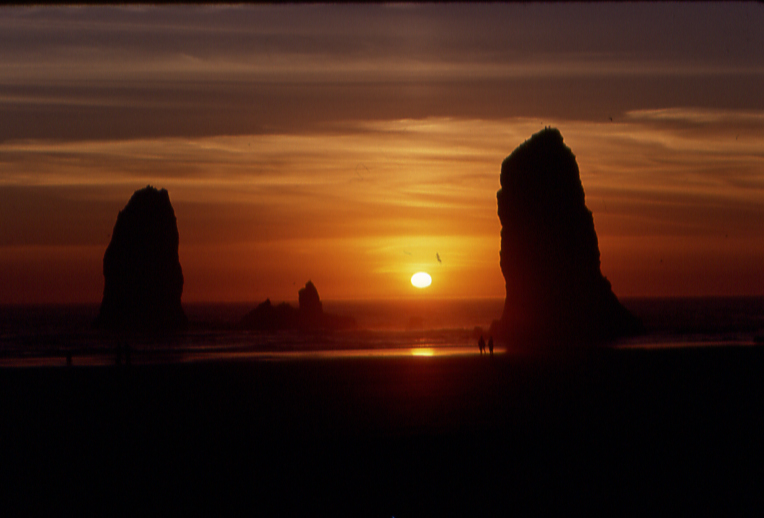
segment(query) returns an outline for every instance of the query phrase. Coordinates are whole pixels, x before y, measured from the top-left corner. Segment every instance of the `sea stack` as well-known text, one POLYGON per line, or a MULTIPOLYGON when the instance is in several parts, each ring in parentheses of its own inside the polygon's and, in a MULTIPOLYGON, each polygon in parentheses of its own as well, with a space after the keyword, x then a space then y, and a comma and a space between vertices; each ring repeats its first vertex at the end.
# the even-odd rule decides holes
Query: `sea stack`
POLYGON ((317 289, 312 282, 308 281, 304 287, 299 290, 298 295, 299 305, 297 309, 284 302, 274 307, 268 299, 243 317, 240 323, 241 328, 260 331, 338 331, 356 328, 356 322, 354 317, 325 313, 317 289))
POLYGON ((103 298, 96 324, 99 328, 125 332, 160 332, 178 330, 187 327, 187 319, 181 304, 181 298, 184 281, 178 253, 179 237, 176 219, 167 191, 148 186, 135 192, 125 207, 119 214, 103 260, 104 286, 103 298))
POLYGON ((317 291, 312 281, 308 281, 304 288, 300 289, 298 293, 298 299, 299 307, 298 311, 299 319, 299 326, 303 329, 316 329, 321 327, 324 315, 323 306, 317 291))
POLYGON ((618 301, 608 280, 601 274, 599 249, 592 213, 588 210, 576 160, 557 129, 547 128, 535 134, 503 161, 501 172, 501 189, 497 192, 498 214, 502 225, 500 263, 506 286, 506 300, 501 320, 494 323, 492 332, 516 347, 539 345, 561 347, 597 344, 640 331, 640 323, 618 301))

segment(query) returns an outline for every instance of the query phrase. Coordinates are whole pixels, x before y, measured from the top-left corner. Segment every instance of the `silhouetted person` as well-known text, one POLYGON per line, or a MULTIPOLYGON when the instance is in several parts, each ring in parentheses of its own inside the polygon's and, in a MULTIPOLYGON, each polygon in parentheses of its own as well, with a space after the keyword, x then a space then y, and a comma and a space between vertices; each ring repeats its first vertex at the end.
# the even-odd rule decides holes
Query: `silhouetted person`
POLYGON ((481 335, 479 339, 478 344, 481 356, 484 353, 485 349, 485 342, 483 336, 481 335))
POLYGON ((493 355, 494 349, 494 344, 492 336, 490 338, 489 336, 488 347, 490 355, 493 355))

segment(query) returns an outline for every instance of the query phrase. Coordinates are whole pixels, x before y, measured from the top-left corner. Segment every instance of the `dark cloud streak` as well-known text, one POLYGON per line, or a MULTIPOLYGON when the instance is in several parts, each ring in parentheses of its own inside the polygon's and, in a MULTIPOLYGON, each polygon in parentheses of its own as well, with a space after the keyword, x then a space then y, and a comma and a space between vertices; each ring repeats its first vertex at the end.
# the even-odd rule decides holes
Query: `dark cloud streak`
POLYGON ((529 117, 598 120, 634 109, 682 106, 754 109, 764 108, 764 40, 762 8, 749 5, 473 5, 390 5, 210 6, 39 8, 4 8, 0 20, 0 108, 4 116, 0 139, 115 139, 303 132, 337 121, 437 117, 484 118, 529 117))
POLYGON ((573 78, 534 78, 503 80, 356 83, 336 82, 315 84, 226 82, 195 82, 81 85, 4 87, 0 100, 4 123, 0 128, 0 141, 35 139, 72 140, 126 139, 330 131, 338 122, 411 118, 444 117, 493 120, 515 117, 601 121, 642 107, 663 108, 687 106, 734 110, 764 110, 764 75, 739 77, 716 76, 573 78))
POLYGON ((5 9, 0 40, 2 54, 43 56, 52 50, 61 54, 66 49, 77 52, 90 48, 105 52, 120 51, 148 59, 181 54, 203 58, 217 58, 252 54, 328 56, 340 61, 349 58, 367 60, 411 58, 416 60, 475 63, 533 60, 550 55, 622 56, 635 61, 647 59, 688 61, 761 67, 764 52, 764 35, 760 32, 761 10, 760 6, 708 4, 700 5, 490 5, 416 5, 404 9, 380 5, 225 6, 219 7, 180 6, 133 8, 112 7, 5 9))

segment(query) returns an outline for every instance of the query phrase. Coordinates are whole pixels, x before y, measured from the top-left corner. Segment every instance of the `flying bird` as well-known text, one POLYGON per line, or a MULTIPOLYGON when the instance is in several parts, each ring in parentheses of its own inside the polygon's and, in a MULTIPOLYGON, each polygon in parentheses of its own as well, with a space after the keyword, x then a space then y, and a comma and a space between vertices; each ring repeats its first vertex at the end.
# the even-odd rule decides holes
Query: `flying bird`
POLYGON ((370 173, 369 169, 363 164, 362 163, 358 163, 355 168, 355 173, 359 178, 363 180, 365 178, 360 174, 359 167, 361 167, 367 172, 365 173, 370 173))
POLYGON ((436 257, 438 262, 440 263, 438 264, 442 264, 441 257, 440 259, 439 253, 436 253, 436 257))

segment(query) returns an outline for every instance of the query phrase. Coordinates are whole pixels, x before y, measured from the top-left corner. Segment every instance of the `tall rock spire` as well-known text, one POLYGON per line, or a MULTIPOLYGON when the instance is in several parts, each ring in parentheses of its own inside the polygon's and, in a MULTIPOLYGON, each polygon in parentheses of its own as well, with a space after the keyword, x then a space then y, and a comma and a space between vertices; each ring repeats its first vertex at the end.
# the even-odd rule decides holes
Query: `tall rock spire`
POLYGON ((563 137, 557 129, 547 128, 535 134, 503 161, 501 172, 501 189, 497 192, 498 214, 502 225, 500 266, 506 283, 506 299, 501 321, 494 324, 494 332, 520 346, 526 343, 542 342, 548 345, 584 344, 604 341, 636 332, 641 325, 620 303, 612 291, 610 283, 600 272, 600 255, 592 214, 587 208, 575 156, 563 142, 563 137))
POLYGON ((125 207, 118 215, 110 243, 106 250, 103 261, 104 285, 103 297, 96 325, 101 328, 129 332, 164 331, 184 328, 187 324, 187 319, 180 302, 184 281, 178 253, 179 237, 175 215, 166 190, 159 190, 148 186, 135 192, 125 207))

